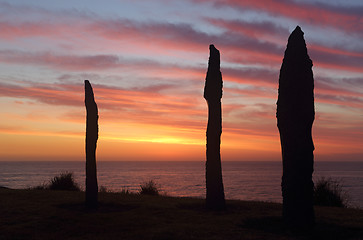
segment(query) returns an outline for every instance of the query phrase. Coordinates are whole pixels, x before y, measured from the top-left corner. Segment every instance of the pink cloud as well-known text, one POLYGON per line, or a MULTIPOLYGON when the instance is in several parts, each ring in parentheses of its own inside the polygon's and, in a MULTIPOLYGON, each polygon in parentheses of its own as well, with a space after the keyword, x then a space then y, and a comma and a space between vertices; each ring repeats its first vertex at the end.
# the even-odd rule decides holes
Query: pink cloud
POLYGON ((335 105, 345 106, 346 107, 350 107, 354 108, 361 109, 363 108, 363 99, 359 97, 353 97, 338 95, 317 94, 316 95, 315 93, 315 97, 319 103, 320 102, 335 105))
MULTIPOLYGON (((55 24, 40 22, 33 22, 13 23, 4 21, 0 21, 0 28, 1 30, 0 35, 2 39, 13 40, 18 38, 35 37, 40 37, 55 38, 61 36, 65 31, 68 32, 72 29, 68 26, 64 24, 55 24)), ((75 31, 72 31, 72 34, 75 34, 75 31)), ((73 28, 75 30, 77 28, 73 28)))
POLYGON ((230 20, 211 18, 206 18, 206 21, 216 26, 220 27, 229 31, 229 32, 233 32, 238 33, 249 36, 251 38, 255 38, 259 39, 263 38, 267 40, 272 36, 277 36, 280 38, 282 38, 289 35, 290 33, 288 29, 269 21, 255 22, 249 22, 238 20, 230 20))
MULTIPOLYGON (((27 98, 39 101, 47 104, 56 105, 74 106, 78 106, 82 105, 81 92, 74 91, 77 87, 73 85, 57 85, 45 84, 43 85, 37 84, 30 86, 24 86, 0 83, 0 96, 6 97, 23 98, 27 98)), ((78 89, 81 90, 81 86, 78 86, 78 89)))
POLYGON ((38 53, 32 53, 19 51, 5 50, 0 50, 0 62, 7 63, 19 64, 42 65, 49 66, 55 68, 55 69, 80 71, 87 70, 108 69, 122 66, 121 62, 117 56, 111 55, 102 55, 86 56, 64 55, 56 55, 52 53, 48 52, 38 53))
MULTIPOLYGON (((156 84, 147 86, 142 88, 140 87, 125 89, 103 85, 96 85, 101 100, 100 104, 107 109, 111 109, 128 106, 138 105, 138 108, 152 109, 151 104, 156 104, 158 109, 174 109, 176 112, 179 109, 188 108, 188 102, 192 102, 198 92, 196 87, 202 89, 204 83, 205 69, 199 68, 178 67, 174 65, 168 66, 158 65, 153 66, 154 71, 162 73, 164 71, 170 72, 169 77, 178 77, 182 76, 187 79, 191 78, 195 84, 188 87, 183 84, 179 86, 172 84, 156 84)), ((241 97, 245 96, 275 99, 278 86, 278 79, 279 75, 278 70, 273 70, 250 68, 223 68, 221 69, 224 82, 233 82, 246 85, 242 89, 225 87, 225 93, 224 97, 236 96, 241 97)), ((22 97, 27 96, 34 99, 51 104, 78 106, 83 105, 83 90, 81 85, 67 84, 42 84, 31 84, 30 86, 18 85, 0 84, 1 95, 5 96, 22 97)), ((346 87, 336 84, 332 79, 315 77, 316 87, 315 92, 318 96, 317 101, 340 105, 350 104, 355 107, 361 107, 361 92, 353 87, 357 81, 346 79, 341 81, 347 82, 346 87)), ((82 78, 84 76, 72 75, 67 78, 76 79, 82 78)))
MULTIPOLYGON (((162 94, 161 92, 171 88, 173 86, 167 85, 150 86, 139 88, 125 89, 96 84, 93 85, 96 101, 102 114, 102 118, 108 121, 114 121, 118 119, 122 119, 131 121, 149 123, 155 123, 170 125, 186 125, 195 126, 195 118, 204 117, 204 111, 200 109, 200 102, 205 102, 200 95, 200 101, 196 101, 194 96, 183 94, 178 95, 162 94)), ((35 84, 28 86, 22 86, 0 83, 0 96, 8 97, 32 99, 38 102, 57 106, 59 105, 79 107, 84 107, 84 93, 83 85, 59 84, 35 84)), ((82 113, 80 111, 78 117, 68 115, 68 119, 84 121, 82 113)))
MULTIPOLYGON (((291 1, 267 0, 256 1, 252 0, 246 0, 242 1, 234 0, 213 0, 214 4, 218 6, 227 6, 233 8, 238 8, 244 11, 247 9, 266 12, 274 16, 283 16, 316 25, 333 27, 350 33, 353 32, 360 35, 363 30, 363 17, 361 13, 363 11, 363 7, 352 7, 336 6, 323 3, 315 3, 291 1)), ((194 2, 208 2, 205 0, 194 0, 194 2)))
MULTIPOLYGON (((143 50, 150 55, 167 54, 168 51, 183 51, 205 53, 208 45, 213 42, 223 54, 223 58, 231 62, 264 64, 277 66, 281 63, 288 35, 287 29, 272 23, 250 23, 239 21, 230 21, 219 19, 206 19, 210 22, 227 30, 222 34, 209 34, 195 29, 192 25, 154 22, 139 22, 123 19, 112 20, 92 18, 88 16, 80 16, 78 24, 69 24, 64 18, 52 23, 42 21, 34 22, 15 23, 3 21, 0 25, 5 30, 0 32, 0 36, 5 39, 32 37, 39 37, 57 39, 68 39, 70 45, 76 39, 82 38, 88 45, 95 46, 100 45, 113 46, 114 41, 121 42, 128 42, 139 55, 143 50), (284 41, 277 44, 266 41, 273 35, 278 37, 284 41)), ((0 55, 0 61, 7 63, 32 64, 40 64, 64 70, 97 70, 121 67, 125 65, 129 66, 128 61, 115 55, 105 54, 96 54, 87 56, 74 54, 62 55, 49 52, 34 53, 12 50, 1 50, 0 55)), ((320 67, 362 72, 361 66, 363 53, 347 51, 343 49, 321 46, 308 43, 308 47, 315 64, 320 67)), ((145 61, 149 65, 157 64, 154 61, 145 61)))
POLYGON ((342 96, 351 97, 362 98, 362 94, 357 88, 358 81, 363 81, 363 79, 339 79, 339 85, 338 83, 334 83, 334 80, 327 78, 316 77, 315 79, 315 83, 316 93, 335 96, 342 96), (345 82, 349 82, 353 80, 353 84, 345 84, 345 82))
MULTIPOLYGON (((226 35, 230 35, 236 33, 255 39, 255 41, 266 41, 272 38, 276 38, 272 41, 281 47, 281 55, 275 54, 272 52, 266 52, 265 57, 269 58, 269 62, 281 62, 281 58, 283 57, 283 48, 286 44, 289 33, 288 29, 282 27, 271 22, 248 22, 237 20, 228 20, 208 18, 207 21, 217 26, 221 27, 226 30, 226 35)), ((307 45, 309 53, 315 65, 323 68, 338 69, 346 71, 362 72, 363 58, 363 52, 355 52, 342 49, 338 46, 334 48, 320 45, 315 43, 309 43, 308 41, 307 45)), ((258 56, 258 52, 251 52, 244 50, 242 52, 248 55, 243 59, 239 59, 235 56, 226 55, 231 61, 242 62, 254 61, 254 59, 258 56)), ((260 59, 256 61, 263 63, 260 59)), ((235 46, 230 46, 228 47, 232 48, 235 46)))

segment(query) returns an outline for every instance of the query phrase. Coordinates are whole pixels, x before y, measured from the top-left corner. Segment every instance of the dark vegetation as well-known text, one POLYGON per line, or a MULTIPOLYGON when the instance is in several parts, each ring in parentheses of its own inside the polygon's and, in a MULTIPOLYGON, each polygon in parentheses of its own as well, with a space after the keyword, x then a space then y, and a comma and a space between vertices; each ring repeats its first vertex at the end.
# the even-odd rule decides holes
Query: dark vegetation
POLYGON ((80 191, 80 189, 79 185, 75 182, 73 173, 71 172, 64 172, 66 173, 62 173, 57 176, 53 177, 50 181, 49 184, 44 184, 34 188, 37 189, 42 189, 57 190, 76 191, 80 191))
POLYGON ((295 30, 290 35, 284 57, 280 72, 277 107, 277 123, 280 135, 283 165, 282 187, 283 203, 283 216, 286 224, 294 228, 312 228, 314 224, 313 191, 313 183, 312 179, 314 160, 314 146, 312 138, 312 126, 315 118, 314 101, 314 81, 312 69, 312 62, 307 53, 307 50, 302 31, 298 25, 295 30))
POLYGON ((152 180, 149 181, 144 183, 140 185, 140 189, 139 193, 145 195, 152 195, 156 196, 160 194, 160 191, 158 185, 152 180))
POLYGON ((344 207, 344 208, 348 207, 349 197, 347 193, 343 191, 341 184, 338 180, 335 180, 331 178, 326 178, 322 177, 315 182, 314 189, 314 204, 316 205, 323 206, 344 207))
POLYGON ((281 216, 282 204, 270 203, 226 200, 228 207, 226 211, 208 211, 205 206, 205 200, 192 198, 177 198, 136 194, 108 193, 99 193, 99 204, 97 210, 88 209, 84 204, 85 193, 72 191, 24 190, 0 189, 0 239, 121 239, 157 239, 210 239, 214 240, 261 239, 360 239, 363 234, 363 210, 345 208, 323 207, 316 207, 316 228, 311 232, 295 233, 285 227, 281 216))
MULTIPOLYGON (((331 178, 322 177, 317 180, 314 185, 314 205, 321 206, 340 207, 347 208, 349 201, 349 195, 344 191, 340 182, 331 178)), ((61 173, 50 180, 49 183, 44 183, 40 185, 34 187, 28 188, 31 190, 56 190, 77 191, 81 191, 78 183, 74 179, 74 174, 71 172, 64 172, 66 173, 61 173)), ((150 180, 140 184, 140 189, 138 193, 144 195, 151 195, 156 196, 161 194, 161 188, 154 180, 150 180)), ((137 194, 131 192, 127 189, 121 189, 121 191, 115 192, 108 190, 106 186, 102 186, 98 189, 100 193, 108 193, 131 194, 137 194)), ((5 189, 5 187, 0 187, 5 189)))
POLYGON ((206 135, 206 204, 207 208, 217 210, 225 210, 225 199, 223 182, 222 177, 221 161, 220 150, 222 127, 221 103, 223 82, 222 81, 222 76, 220 70, 220 55, 219 50, 216 49, 214 45, 209 45, 210 53, 204 91, 204 98, 206 99, 208 106, 208 121, 206 135))
POLYGON ((49 187, 50 190, 59 190, 76 191, 80 191, 79 185, 74 181, 74 178, 73 173, 69 172, 65 173, 61 173, 59 176, 55 176, 50 182, 49 187))
POLYGON ((99 187, 99 192, 104 193, 108 192, 110 191, 106 188, 108 187, 102 186, 99 187))

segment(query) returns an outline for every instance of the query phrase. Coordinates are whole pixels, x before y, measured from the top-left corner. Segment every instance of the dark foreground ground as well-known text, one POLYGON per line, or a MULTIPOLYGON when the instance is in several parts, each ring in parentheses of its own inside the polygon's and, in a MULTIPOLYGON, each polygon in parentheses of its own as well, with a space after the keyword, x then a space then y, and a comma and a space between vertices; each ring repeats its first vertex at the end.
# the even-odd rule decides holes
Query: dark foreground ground
POLYGON ((284 228, 281 216, 281 204, 256 202, 236 201, 227 201, 228 209, 222 212, 207 211, 204 207, 204 199, 178 198, 158 196, 146 196, 134 194, 106 193, 100 193, 100 205, 97 210, 89 211, 83 206, 84 192, 51 191, 45 190, 20 190, 0 189, 0 239, 136 239, 221 239, 225 240, 242 239, 363 239, 363 210, 320 207, 316 208, 317 223, 315 231, 311 233, 296 233, 284 228))

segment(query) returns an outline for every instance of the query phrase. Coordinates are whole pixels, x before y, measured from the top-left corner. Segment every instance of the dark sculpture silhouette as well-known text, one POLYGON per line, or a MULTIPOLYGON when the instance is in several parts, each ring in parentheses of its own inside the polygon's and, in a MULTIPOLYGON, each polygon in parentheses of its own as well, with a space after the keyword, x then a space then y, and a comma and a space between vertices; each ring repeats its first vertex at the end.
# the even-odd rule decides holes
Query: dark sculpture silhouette
POLYGON ((299 228, 310 228, 314 226, 315 220, 313 205, 313 184, 312 177, 314 161, 313 150, 314 152, 314 146, 312 138, 312 125, 315 117, 314 102, 314 82, 312 68, 313 64, 307 53, 307 49, 301 28, 298 25, 295 30, 290 35, 284 57, 280 72, 277 108, 277 124, 280 134, 281 147, 282 151, 283 169, 282 184, 281 182, 283 201, 283 217, 285 221, 289 226, 299 228))
POLYGON ((86 174, 86 198, 85 203, 87 207, 92 208, 96 208, 98 204, 98 185, 97 181, 96 158, 96 151, 98 136, 98 110, 97 105, 94 99, 94 95, 92 87, 88 80, 85 80, 85 103, 87 115, 86 120, 86 174))
POLYGON ((222 95, 222 76, 220 70, 220 53, 213 45, 209 45, 210 53, 204 91, 204 98, 206 99, 208 106, 208 122, 206 136, 206 203, 206 207, 210 209, 219 210, 225 209, 225 198, 222 177, 220 150, 220 139, 222 131, 221 101, 222 95))

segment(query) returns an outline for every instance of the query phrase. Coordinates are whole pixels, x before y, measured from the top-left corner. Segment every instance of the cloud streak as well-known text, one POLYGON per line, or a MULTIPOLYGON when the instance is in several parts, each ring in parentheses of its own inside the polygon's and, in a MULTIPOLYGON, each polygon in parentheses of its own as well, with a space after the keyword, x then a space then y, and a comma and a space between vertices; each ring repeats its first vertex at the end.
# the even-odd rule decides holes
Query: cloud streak
MULTIPOLYGON (((288 34, 287 29, 272 23, 262 22, 257 23, 208 18, 207 21, 224 29, 223 34, 210 34, 194 29, 192 25, 151 22, 147 23, 137 22, 125 19, 112 20, 96 19, 81 19, 81 24, 71 25, 64 23, 46 23, 42 22, 14 24, 5 22, 0 23, 5 30, 0 33, 3 39, 10 39, 26 37, 46 37, 53 38, 71 36, 78 38, 78 32, 85 32, 84 40, 89 35, 91 37, 87 41, 95 42, 104 41, 106 46, 108 41, 134 41, 141 45, 146 41, 153 44, 149 52, 161 51, 166 48, 175 51, 205 52, 205 47, 212 43, 224 51, 224 59, 241 63, 254 62, 260 64, 271 64, 278 65, 281 61, 285 44, 269 42, 271 36, 277 37, 279 42, 286 42, 288 34)), ((97 54, 89 56, 69 55, 61 55, 50 52, 36 53, 24 52, 17 50, 1 50, 0 57, 2 62, 13 63, 20 63, 45 64, 69 70, 82 70, 114 68, 127 64, 124 60, 116 54, 97 54)), ((363 53, 356 53, 342 49, 331 48, 315 44, 312 44, 309 50, 313 58, 314 63, 322 67, 351 71, 362 72, 361 66, 363 62, 363 53)), ((151 60, 148 65, 154 65, 151 60)))
MULTIPOLYGON (((213 3, 219 7, 224 7, 237 8, 242 11, 246 11, 246 9, 265 12, 273 16, 282 16, 304 22, 313 25, 326 26, 338 29, 350 33, 361 35, 363 28, 363 17, 361 13, 363 12, 363 5, 355 6, 336 6, 319 2, 315 3, 299 1, 290 1, 268 0, 257 1, 249 0, 242 1, 234 0, 214 0, 213 3)), ((203 3, 211 1, 199 0, 194 0, 194 2, 203 3)))
MULTIPOLYGON (((208 58, 208 46, 212 43, 221 51, 221 68, 224 84, 223 101, 223 143, 231 149, 251 149, 276 153, 279 146, 275 115, 279 72, 292 22, 301 24, 306 35, 308 51, 314 65, 317 139, 331 150, 339 141, 339 137, 330 131, 339 128, 346 129, 345 141, 350 143, 359 139, 359 127, 353 119, 361 117, 363 106, 362 70, 363 62, 363 46, 357 41, 362 35, 362 7, 339 7, 329 4, 298 1, 263 0, 259 1, 239 1, 233 0, 219 1, 189 0, 182 4, 192 4, 193 11, 181 13, 179 9, 167 9, 168 20, 159 14, 157 18, 129 14, 105 14, 105 10, 77 10, 77 7, 58 9, 46 4, 40 8, 36 2, 30 6, 0 2, 0 102, 6 127, 0 129, 7 134, 20 134, 32 135, 37 130, 47 134, 53 132, 42 125, 45 121, 33 113, 31 121, 27 116, 29 106, 37 112, 47 109, 57 109, 55 123, 70 136, 84 123, 84 98, 83 79, 89 79, 93 85, 105 139, 127 142, 181 143, 204 145, 207 109, 203 94, 203 90, 208 58), (17 133, 15 124, 19 118, 29 120, 29 129, 20 129, 17 133), (346 41, 330 39, 322 33, 328 32, 335 36, 347 35, 346 41), (215 13, 214 18, 206 14, 209 10, 215 13), (344 115, 348 120, 340 119, 339 114, 344 115), (194 12, 199 10, 200 14, 195 16, 194 12)), ((174 2, 165 6, 164 2, 154 0, 153 4, 172 8, 174 2)), ((55 137, 62 134, 54 130, 55 137)))

